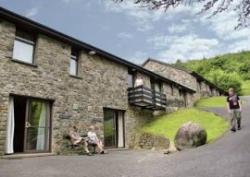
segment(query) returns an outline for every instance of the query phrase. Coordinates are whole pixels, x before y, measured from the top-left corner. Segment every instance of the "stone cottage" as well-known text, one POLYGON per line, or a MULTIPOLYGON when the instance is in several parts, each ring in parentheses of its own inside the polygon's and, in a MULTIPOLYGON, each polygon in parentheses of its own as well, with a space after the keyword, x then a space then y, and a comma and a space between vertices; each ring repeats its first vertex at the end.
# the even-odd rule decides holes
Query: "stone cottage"
POLYGON ((190 104, 192 105, 194 102, 202 97, 217 96, 225 94, 225 92, 209 81, 197 73, 193 71, 191 71, 185 68, 179 67, 157 60, 150 58, 149 58, 141 65, 145 68, 162 76, 170 79, 182 84, 183 85, 191 89, 195 90, 196 94, 193 94, 193 98, 190 104))
MULTIPOLYGON (((137 127, 153 117, 154 111, 167 111, 167 109, 190 105, 193 101, 196 89, 137 65, 90 45, 7 10, 0 7, 0 125, 0 154, 31 153, 45 152, 64 153, 64 135, 68 133, 72 126, 77 126, 85 134, 90 125, 95 125, 97 132, 104 142, 106 148, 116 148, 133 147, 134 143, 133 137, 137 127)), ((216 86, 214 91, 219 91, 216 86)))

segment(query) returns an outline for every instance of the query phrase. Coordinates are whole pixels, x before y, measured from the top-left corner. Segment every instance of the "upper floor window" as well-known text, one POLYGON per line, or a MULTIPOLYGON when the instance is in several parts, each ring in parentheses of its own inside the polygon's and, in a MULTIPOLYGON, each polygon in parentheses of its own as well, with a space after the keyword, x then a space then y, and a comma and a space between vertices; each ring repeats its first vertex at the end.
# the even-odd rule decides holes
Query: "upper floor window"
POLYGON ((171 95, 174 96, 174 85, 173 87, 172 83, 170 87, 172 88, 170 88, 171 90, 171 95))
POLYGON ((135 78, 135 74, 131 72, 128 72, 128 87, 130 88, 134 87, 135 78))
POLYGON ((156 82, 154 88, 155 86, 154 90, 158 92, 162 92, 162 83, 160 82, 156 82))
POLYGON ((200 81, 196 82, 199 84, 197 84, 198 88, 199 93, 200 92, 202 88, 201 89, 202 85, 201 87, 201 82, 200 81))
POLYGON ((159 81, 157 81, 151 80, 151 87, 154 91, 158 92, 162 92, 162 83, 159 81))
POLYGON ((14 43, 13 54, 13 59, 21 61, 26 63, 30 63, 33 64, 34 51, 35 45, 35 40, 34 36, 31 35, 24 32, 19 31, 17 30, 15 39, 14 43))
POLYGON ((179 96, 182 97, 183 95, 182 91, 183 90, 179 89, 179 96))
POLYGON ((71 53, 70 62, 70 66, 69 71, 70 75, 72 75, 77 76, 78 74, 78 64, 79 52, 75 50, 72 49, 71 53))

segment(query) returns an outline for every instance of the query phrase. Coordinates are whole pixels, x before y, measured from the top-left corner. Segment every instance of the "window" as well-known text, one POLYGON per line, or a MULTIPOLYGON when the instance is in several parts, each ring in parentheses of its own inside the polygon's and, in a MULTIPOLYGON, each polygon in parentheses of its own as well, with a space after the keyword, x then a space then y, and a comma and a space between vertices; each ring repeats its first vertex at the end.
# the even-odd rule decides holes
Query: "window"
POLYGON ((135 78, 134 73, 130 72, 128 72, 128 87, 130 88, 134 87, 135 78))
POLYGON ((171 83, 171 95, 174 96, 174 87, 171 83))
POLYGON ((13 54, 13 59, 23 61, 21 62, 29 63, 33 64, 33 59, 35 43, 34 37, 28 34, 23 32, 17 31, 14 43, 13 54))
POLYGON ((162 92, 162 83, 160 81, 156 81, 151 79, 151 87, 154 91, 158 92, 162 92))
POLYGON ((197 86, 198 84, 198 91, 201 92, 201 82, 199 80, 197 86))
POLYGON ((154 86, 154 90, 158 92, 162 92, 162 83, 160 82, 155 82, 154 86))
POLYGON ((182 97, 183 94, 181 89, 179 89, 179 97, 182 97))
POLYGON ((77 76, 78 74, 78 58, 79 54, 78 51, 74 50, 71 51, 70 66, 69 71, 70 75, 72 75, 77 76))

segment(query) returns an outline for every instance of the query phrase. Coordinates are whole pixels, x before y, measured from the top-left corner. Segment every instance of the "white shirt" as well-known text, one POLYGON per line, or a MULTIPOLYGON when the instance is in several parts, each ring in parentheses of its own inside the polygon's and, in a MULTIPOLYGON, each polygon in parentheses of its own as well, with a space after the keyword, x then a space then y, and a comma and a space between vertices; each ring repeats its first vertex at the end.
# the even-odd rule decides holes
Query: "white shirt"
POLYGON ((135 87, 143 85, 143 79, 139 78, 137 78, 135 82, 135 87))
POLYGON ((88 137, 91 141, 98 142, 98 138, 95 132, 88 131, 90 132, 87 133, 88 137))

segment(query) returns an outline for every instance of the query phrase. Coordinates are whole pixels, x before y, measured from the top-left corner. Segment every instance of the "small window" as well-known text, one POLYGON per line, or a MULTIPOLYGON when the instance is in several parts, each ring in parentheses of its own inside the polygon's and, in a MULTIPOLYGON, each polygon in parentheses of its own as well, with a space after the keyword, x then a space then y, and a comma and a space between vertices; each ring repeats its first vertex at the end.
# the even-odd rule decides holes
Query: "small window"
POLYGON ((13 54, 13 59, 23 61, 21 62, 29 63, 33 64, 33 57, 34 53, 35 43, 34 37, 28 34, 23 32, 17 31, 14 43, 13 54))
POLYGON ((162 83, 160 81, 156 81, 152 79, 150 80, 151 84, 151 89, 152 89, 157 92, 162 92, 162 83))
POLYGON ((70 66, 69 71, 70 75, 72 75, 77 76, 78 74, 78 62, 79 52, 75 50, 72 50, 71 55, 70 62, 70 66))
POLYGON ((201 82, 200 81, 196 81, 198 82, 197 86, 198 84, 198 91, 201 92, 201 82))
POLYGON ((128 76, 128 87, 131 88, 129 87, 134 87, 134 75, 129 73, 128 76))
POLYGON ((183 94, 181 89, 179 89, 179 97, 182 97, 183 94))
POLYGON ((134 73, 129 72, 128 75, 128 87, 130 88, 134 87, 134 86, 135 78, 134 80, 135 76, 134 78, 134 73))
POLYGON ((171 83, 171 95, 174 96, 174 87, 171 83))
POLYGON ((162 83, 160 82, 155 82, 154 85, 154 90, 158 92, 162 92, 162 83))

